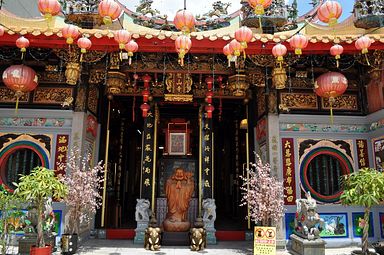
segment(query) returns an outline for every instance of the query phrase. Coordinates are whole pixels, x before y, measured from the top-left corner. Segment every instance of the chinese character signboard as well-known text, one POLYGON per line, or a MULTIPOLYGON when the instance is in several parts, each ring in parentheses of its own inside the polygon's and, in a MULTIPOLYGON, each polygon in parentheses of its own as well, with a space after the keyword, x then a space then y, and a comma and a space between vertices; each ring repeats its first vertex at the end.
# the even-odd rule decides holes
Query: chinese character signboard
POLYGON ((55 162, 54 169, 56 170, 56 174, 64 174, 64 170, 62 170, 60 169, 60 165, 66 164, 67 158, 68 149, 69 139, 69 135, 66 135, 60 134, 56 136, 56 143, 55 162))
POLYGON ((283 166, 284 188, 284 195, 285 204, 288 205, 295 205, 296 196, 295 179, 295 173, 294 150, 294 145, 293 138, 283 138, 282 141, 282 153, 283 163, 282 161, 283 166))
POLYGON ((202 175, 203 197, 206 198, 212 198, 213 178, 212 168, 213 166, 212 162, 213 158, 212 141, 213 136, 212 129, 212 119, 206 118, 203 117, 202 122, 202 135, 201 133, 202 141, 202 149, 201 147, 202 153, 202 175))
POLYGON ((254 231, 254 255, 275 255, 276 253, 276 228, 274 227, 263 227, 255 226, 254 231))
POLYGON ((359 169, 367 167, 369 167, 368 149, 367 146, 367 140, 363 139, 360 139, 356 140, 357 147, 358 161, 358 165, 359 169))
POLYGON ((141 183, 142 189, 141 194, 143 198, 151 198, 152 190, 153 171, 154 151, 154 135, 155 117, 153 111, 148 111, 148 115, 145 119, 144 128, 142 135, 143 135, 142 161, 142 185, 141 183))

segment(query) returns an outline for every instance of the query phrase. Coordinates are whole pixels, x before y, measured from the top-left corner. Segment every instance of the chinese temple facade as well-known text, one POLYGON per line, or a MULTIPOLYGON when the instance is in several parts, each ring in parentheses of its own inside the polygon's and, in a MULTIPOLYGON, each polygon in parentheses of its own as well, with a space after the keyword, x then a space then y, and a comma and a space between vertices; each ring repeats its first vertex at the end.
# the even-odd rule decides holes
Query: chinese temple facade
MULTIPOLYGON (((106 229, 107 238, 139 238, 134 231, 136 227, 135 208, 138 199, 147 199, 160 224, 165 219, 167 211, 166 182, 177 167, 190 172, 195 185, 187 215, 191 222, 203 214, 205 199, 215 199, 215 233, 211 240, 244 240, 251 225, 245 218, 248 208, 241 206, 242 180, 248 165, 256 160, 255 153, 271 165, 272 171, 284 184, 286 214, 278 229, 278 238, 283 246, 293 230, 296 207, 295 201, 309 192, 318 203, 319 213, 326 223, 321 235, 331 247, 359 241, 362 234, 361 222, 364 208, 341 206, 339 199, 341 193, 340 176, 368 167, 384 170, 384 87, 383 83, 384 31, 382 25, 384 10, 374 9, 372 1, 356 0, 353 15, 342 22, 330 26, 319 21, 318 9, 323 1, 314 1, 312 11, 298 17, 296 2, 287 6, 284 1, 276 1, 257 17, 245 0, 238 12, 228 14, 225 3, 216 2, 208 13, 197 19, 194 29, 187 36, 193 45, 174 47, 181 33, 176 25, 151 7, 151 1, 142 1, 135 12, 118 3, 123 13, 113 22, 104 24, 97 11, 99 1, 63 1, 61 14, 51 18, 41 18, 34 0, 25 3, 31 11, 24 10, 11 1, 6 1, 0 12, 0 24, 5 30, 0 39, 0 72, 13 65, 30 66, 38 75, 38 86, 32 91, 12 90, 0 83, 0 182, 12 188, 19 175, 27 173, 34 166, 41 165, 54 169, 66 161, 70 149, 77 146, 85 153, 91 153, 94 162, 107 161, 103 205, 92 226, 82 226, 85 232, 91 229, 106 229), (224 56, 223 48, 235 38, 235 31, 243 24, 252 29, 252 38, 245 49, 224 56), (347 79, 348 86, 343 93, 333 96, 318 94, 319 76, 330 73, 341 73, 344 77, 332 76, 331 83, 340 84, 347 79), (139 47, 119 47, 119 30, 126 30, 139 47), (295 35, 301 35, 309 41, 298 56, 290 45, 295 35), (369 38, 369 45, 361 51, 355 44, 358 38, 369 38), (276 54, 276 45, 283 45, 289 50, 282 60, 276 54), (69 36, 66 23, 75 25, 80 36, 69 36), (336 44, 343 48, 342 54, 330 55, 330 48, 336 44), (29 39, 29 44, 15 44, 22 37, 29 39), (87 38, 88 42, 79 43, 80 38, 87 38)), ((373 226, 370 230, 371 240, 384 239, 384 207, 374 207, 371 213, 373 226)), ((65 224, 65 207, 57 202, 54 208, 62 214, 61 225, 65 224)))

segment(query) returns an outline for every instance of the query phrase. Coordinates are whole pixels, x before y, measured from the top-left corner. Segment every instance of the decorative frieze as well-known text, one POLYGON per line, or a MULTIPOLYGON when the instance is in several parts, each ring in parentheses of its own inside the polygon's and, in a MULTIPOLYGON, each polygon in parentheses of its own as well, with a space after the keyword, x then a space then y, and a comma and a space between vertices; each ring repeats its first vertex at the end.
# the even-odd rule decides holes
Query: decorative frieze
POLYGON ((65 101, 68 97, 72 97, 73 89, 71 88, 45 88, 39 87, 41 88, 37 88, 34 92, 33 102, 35 103, 42 104, 58 104, 60 105, 65 102, 65 101))
POLYGON ((316 110, 318 109, 318 105, 317 96, 313 93, 280 93, 280 102, 286 106, 290 109, 295 109, 312 110, 316 110))

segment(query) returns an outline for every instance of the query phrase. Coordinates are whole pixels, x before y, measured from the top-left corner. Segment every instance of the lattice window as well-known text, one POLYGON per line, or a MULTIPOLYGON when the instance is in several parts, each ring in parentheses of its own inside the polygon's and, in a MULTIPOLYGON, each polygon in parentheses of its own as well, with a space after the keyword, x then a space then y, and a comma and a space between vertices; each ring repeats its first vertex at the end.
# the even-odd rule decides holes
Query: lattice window
POLYGON ((1 169, 2 179, 8 187, 13 189, 16 187, 11 183, 15 182, 17 183, 21 174, 25 175, 30 173, 30 170, 37 166, 41 166, 42 163, 37 153, 30 149, 22 148, 24 149, 19 149, 15 151, 7 157, 8 158, 2 162, 1 169))

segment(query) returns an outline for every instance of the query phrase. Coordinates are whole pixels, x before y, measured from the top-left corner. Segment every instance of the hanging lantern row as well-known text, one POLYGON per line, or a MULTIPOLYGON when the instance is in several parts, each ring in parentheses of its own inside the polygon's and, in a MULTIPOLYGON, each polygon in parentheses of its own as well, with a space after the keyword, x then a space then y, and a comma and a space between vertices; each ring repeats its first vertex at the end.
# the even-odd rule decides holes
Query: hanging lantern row
POLYGON ((207 104, 205 107, 205 111, 207 112, 207 118, 210 119, 212 118, 212 113, 214 110, 215 109, 213 105, 212 106, 213 90, 213 81, 214 81, 213 77, 207 77, 205 80, 207 85, 208 91, 206 92, 206 96, 205 100, 207 104))
POLYGON ((192 46, 192 42, 190 38, 190 32, 192 32, 194 28, 196 21, 196 20, 192 13, 184 9, 177 12, 174 18, 174 23, 175 27, 183 33, 182 35, 178 36, 176 40, 175 41, 175 49, 179 56, 179 63, 182 67, 184 64, 184 58, 185 56, 189 51, 192 46))
POLYGON ((143 76, 144 88, 144 89, 142 92, 143 99, 143 103, 140 107, 140 108, 142 111, 142 115, 145 119, 146 118, 150 109, 150 107, 148 103, 150 96, 150 86, 151 76, 150 76, 147 74, 143 76))

